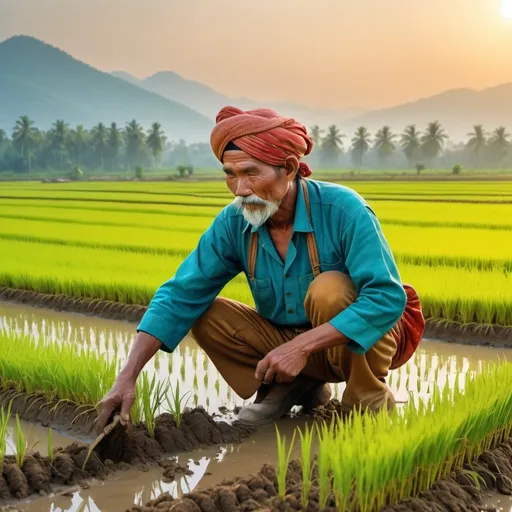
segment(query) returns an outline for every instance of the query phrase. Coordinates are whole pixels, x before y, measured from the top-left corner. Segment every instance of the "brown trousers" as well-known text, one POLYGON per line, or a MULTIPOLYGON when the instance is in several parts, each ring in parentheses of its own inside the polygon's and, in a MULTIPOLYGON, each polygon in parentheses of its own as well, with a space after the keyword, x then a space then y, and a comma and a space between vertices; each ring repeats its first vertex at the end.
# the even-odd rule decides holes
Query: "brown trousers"
MULTIPOLYGON (((261 384, 254 376, 257 363, 273 349, 297 336, 301 331, 291 328, 277 327, 260 316, 253 308, 233 300, 219 297, 215 299, 209 309, 197 320, 192 329, 192 334, 200 347, 205 351, 227 383, 241 398, 247 399, 254 395, 261 384)), ((390 331, 365 354, 356 354, 344 345, 315 353, 310 358, 302 373, 311 378, 330 383, 347 382, 342 401, 346 407, 360 406, 364 409, 377 410, 385 404, 392 405, 394 401, 391 393, 384 381, 397 348, 395 340, 390 331)), ((351 279, 345 274, 335 271, 328 271, 317 276, 310 285, 304 303, 305 309, 313 328, 327 322, 355 301, 357 295, 351 279)))

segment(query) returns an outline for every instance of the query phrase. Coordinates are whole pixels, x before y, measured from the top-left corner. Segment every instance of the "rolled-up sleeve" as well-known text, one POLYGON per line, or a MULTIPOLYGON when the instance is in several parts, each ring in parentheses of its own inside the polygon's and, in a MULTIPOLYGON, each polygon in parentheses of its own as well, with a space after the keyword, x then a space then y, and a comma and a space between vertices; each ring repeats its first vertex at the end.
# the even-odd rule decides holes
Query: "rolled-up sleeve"
POLYGON ((201 237, 196 247, 181 264, 173 277, 165 282, 158 288, 136 330, 146 332, 161 341, 163 351, 172 352, 189 331, 197 319, 205 312, 222 289, 231 279, 242 270, 234 244, 230 237, 228 222, 224 210, 214 220, 212 224, 201 237))
POLYGON ((358 296, 355 302, 331 320, 330 324, 350 339, 349 348, 358 353, 365 353, 393 327, 402 315, 406 305, 406 294, 401 282, 400 276, 390 248, 383 234, 379 223, 373 212, 366 206, 361 206, 341 226, 341 244, 345 257, 347 270, 355 286, 358 296))

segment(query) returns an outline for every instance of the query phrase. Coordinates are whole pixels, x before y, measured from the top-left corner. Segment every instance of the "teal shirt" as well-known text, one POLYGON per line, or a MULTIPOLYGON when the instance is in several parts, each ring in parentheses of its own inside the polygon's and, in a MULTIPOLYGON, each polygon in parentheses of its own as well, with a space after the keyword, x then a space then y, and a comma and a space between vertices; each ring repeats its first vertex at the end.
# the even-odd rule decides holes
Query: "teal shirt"
MULTIPOLYGON (((307 179, 310 202, 312 225, 309 220, 302 188, 299 183, 293 231, 285 262, 278 255, 266 226, 258 227, 259 235, 254 282, 249 282, 257 311, 263 317, 277 325, 309 325, 303 304, 309 286, 313 278, 305 234, 314 230, 319 256, 321 271, 336 270, 350 275, 358 294, 356 301, 329 321, 332 325, 350 339, 349 347, 357 353, 365 353, 400 319, 406 304, 406 296, 395 261, 375 214, 361 196, 351 189, 341 185, 307 179)), ((248 273, 248 255, 251 232, 255 230, 244 218, 234 205, 230 204, 219 213, 199 240, 198 245, 181 264, 174 276, 159 287, 137 329, 151 334, 162 342, 164 351, 173 351, 189 331, 198 317, 204 313, 225 285, 240 272, 248 273)))

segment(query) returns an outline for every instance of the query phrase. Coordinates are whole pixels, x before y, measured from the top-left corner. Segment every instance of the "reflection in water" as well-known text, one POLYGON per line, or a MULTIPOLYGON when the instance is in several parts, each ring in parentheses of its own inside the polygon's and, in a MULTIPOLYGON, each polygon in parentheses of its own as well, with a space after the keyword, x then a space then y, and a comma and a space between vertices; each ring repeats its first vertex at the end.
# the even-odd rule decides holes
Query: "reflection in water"
MULTIPOLYGON (((38 340, 80 344, 117 358, 119 365, 124 363, 135 335, 136 324, 130 323, 5 303, 0 303, 0 332, 13 332, 31 336, 38 340)), ((467 373, 473 374, 481 370, 483 361, 504 357, 507 351, 481 347, 471 347, 431 341, 424 341, 412 359, 403 367, 390 373, 388 381, 399 402, 408 401, 410 397, 427 399, 435 386, 462 386, 467 373)), ((193 339, 187 336, 171 355, 160 351, 146 366, 146 371, 156 374, 158 379, 164 380, 169 377, 172 387, 179 380, 182 393, 191 392, 189 405, 200 405, 212 413, 217 411, 220 406, 233 407, 247 402, 235 395, 202 350, 198 348, 193 339)), ((345 385, 341 383, 333 386, 334 395, 340 399, 345 385)))
MULTIPOLYGON (((175 496, 193 489, 199 484, 203 487, 217 483, 223 479, 255 472, 265 463, 276 463, 275 432, 273 425, 260 428, 253 438, 239 446, 227 446, 185 454, 177 458, 182 462, 189 460, 189 468, 195 473, 172 483, 162 482, 159 467, 147 472, 131 471, 116 475, 115 481, 100 482, 86 490, 80 490, 67 497, 61 496, 40 499, 23 505, 20 510, 34 511, 123 510, 135 504, 142 504, 164 492, 170 492, 175 496)), ((114 357, 123 365, 135 335, 136 324, 10 304, 0 303, 0 332, 14 332, 31 336, 40 341, 50 340, 60 343, 78 343, 114 357)), ((480 347, 473 347, 425 340, 412 359, 403 367, 390 373, 388 382, 399 402, 427 400, 435 387, 458 386, 462 389, 466 377, 482 370, 485 361, 504 359, 511 351, 480 347)), ((221 406, 232 407, 246 403, 233 393, 211 362, 190 337, 186 337, 172 354, 160 352, 146 366, 146 370, 156 374, 159 379, 166 380, 170 375, 172 387, 179 380, 182 394, 191 391, 189 405, 200 405, 213 414, 221 406)), ((305 424, 303 419, 287 419, 279 426, 282 432, 291 432, 296 424, 305 424)), ((340 398, 345 384, 337 384, 332 388, 336 397, 340 398)))

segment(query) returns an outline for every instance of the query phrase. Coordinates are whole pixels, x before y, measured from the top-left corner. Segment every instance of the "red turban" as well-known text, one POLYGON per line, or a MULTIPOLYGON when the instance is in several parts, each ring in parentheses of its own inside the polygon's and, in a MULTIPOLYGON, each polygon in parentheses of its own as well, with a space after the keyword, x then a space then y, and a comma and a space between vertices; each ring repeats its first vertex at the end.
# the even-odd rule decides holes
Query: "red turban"
MULTIPOLYGON (((259 109, 244 111, 231 106, 227 106, 220 110, 216 119, 216 124, 211 135, 211 146, 218 160, 222 162, 223 153, 227 145, 232 142, 244 152, 270 165, 279 166, 284 165, 285 159, 290 156, 294 156, 298 159, 311 153, 313 145, 312 139, 308 136, 306 128, 292 118, 283 117, 269 109, 259 109)), ((313 172, 305 162, 299 162, 299 173, 306 178, 313 172)))

